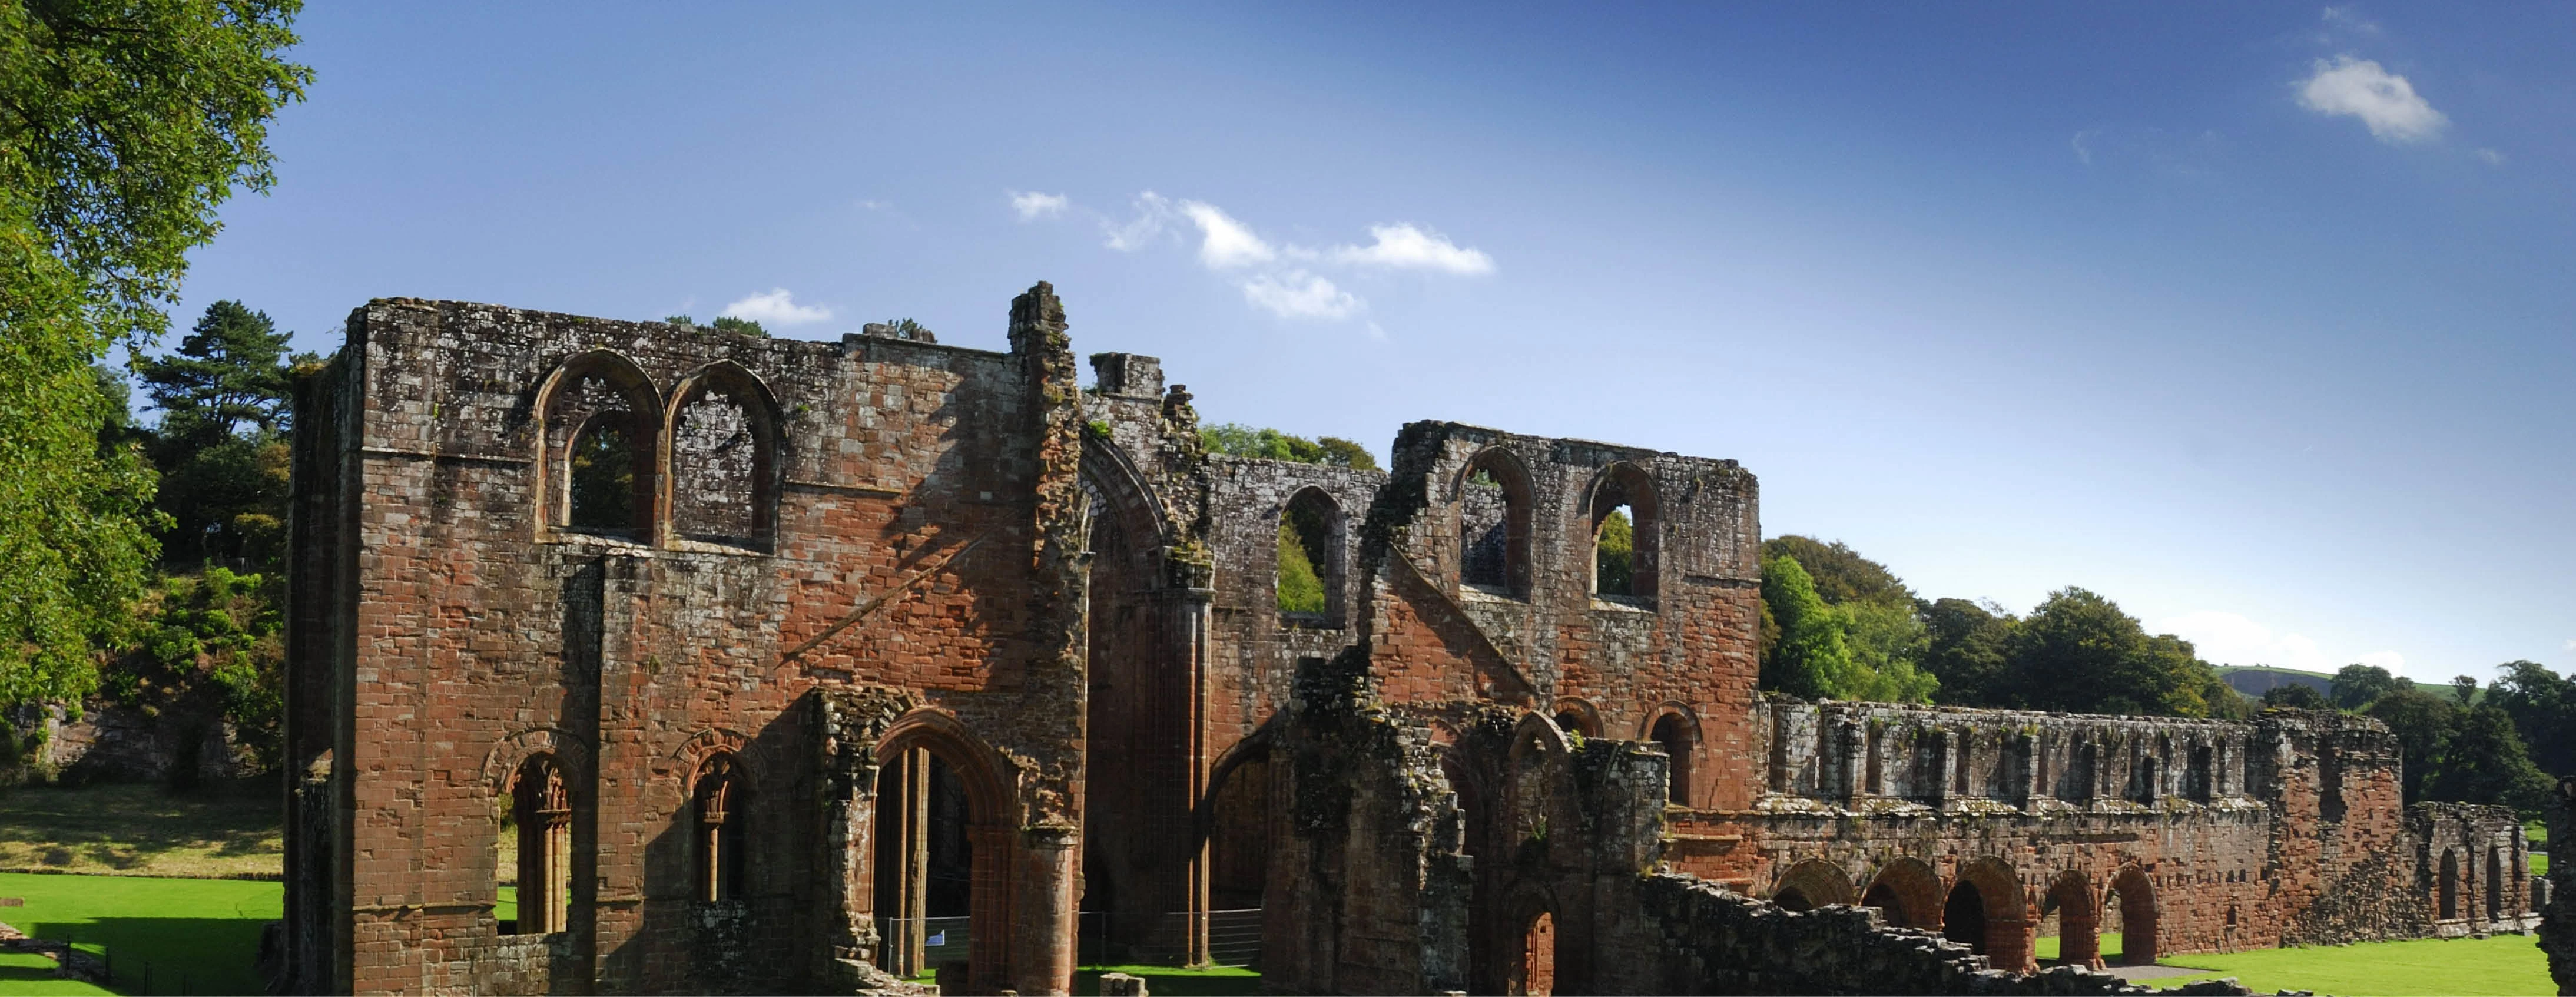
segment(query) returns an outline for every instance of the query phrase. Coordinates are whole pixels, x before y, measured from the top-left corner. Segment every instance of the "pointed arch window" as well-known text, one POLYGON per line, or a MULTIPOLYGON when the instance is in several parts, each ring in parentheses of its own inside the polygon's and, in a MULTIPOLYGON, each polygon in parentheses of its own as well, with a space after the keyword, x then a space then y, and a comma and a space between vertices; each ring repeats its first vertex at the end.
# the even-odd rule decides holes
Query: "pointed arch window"
POLYGON ((1529 477, 1518 461, 1501 448, 1489 448, 1474 455, 1462 471, 1455 491, 1460 535, 1459 580, 1462 587, 1513 598, 1527 599, 1531 588, 1530 533, 1532 517, 1532 492, 1529 477))
POLYGON ((1623 461, 1606 467, 1595 487, 1590 504, 1595 594, 1650 606, 1657 593, 1658 570, 1659 500, 1652 478, 1636 465, 1623 461))
POLYGON ((540 506, 543 527, 650 541, 656 509, 658 452, 661 411, 656 390, 642 371, 626 358, 607 351, 596 351, 567 360, 540 392, 543 500, 540 506))
POLYGON ((674 532, 688 539, 764 549, 772 541, 775 523, 778 464, 777 415, 769 392, 751 373, 731 363, 721 363, 692 375, 676 392, 670 415, 671 435, 669 508, 674 532))
POLYGON ((552 756, 539 754, 522 764, 514 779, 511 796, 517 848, 517 916, 510 930, 519 934, 547 934, 567 930, 570 887, 570 840, 571 808, 565 773, 552 756))
POLYGON ((1342 514, 1337 504, 1322 489, 1309 487, 1298 491, 1283 508, 1277 532, 1276 587, 1277 603, 1284 623, 1312 626, 1341 626, 1344 596, 1342 514))

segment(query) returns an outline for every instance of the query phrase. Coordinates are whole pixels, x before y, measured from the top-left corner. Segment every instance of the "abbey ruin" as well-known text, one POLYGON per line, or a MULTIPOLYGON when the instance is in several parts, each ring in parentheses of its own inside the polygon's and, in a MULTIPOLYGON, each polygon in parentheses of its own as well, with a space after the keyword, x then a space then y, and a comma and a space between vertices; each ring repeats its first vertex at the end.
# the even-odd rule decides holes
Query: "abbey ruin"
POLYGON ((1404 426, 1385 472, 1206 454, 1190 396, 1146 356, 1094 353, 1086 389, 1054 291, 1042 283, 1010 304, 1008 353, 962 348, 883 331, 812 343, 449 302, 383 298, 353 312, 338 358, 300 387, 292 544, 285 985, 293 992, 896 992, 930 972, 952 993, 1068 993, 1078 959, 1198 961, 1247 950, 1276 993, 2121 992, 2103 963, 2291 944, 2524 930, 2537 924, 2520 824, 2502 808, 2401 805, 2397 743, 2373 720, 2276 709, 2248 723, 1792 701, 1757 691, 1758 483, 1734 462, 1432 421, 1404 426), (1305 535, 1327 595, 1319 612, 1282 613, 1274 589, 1283 516, 1305 535), (1595 531, 1614 508, 1634 521, 1633 575, 1615 587, 1595 578, 1595 531), (2041 971, 2038 938, 2056 937, 2066 965, 2041 971))

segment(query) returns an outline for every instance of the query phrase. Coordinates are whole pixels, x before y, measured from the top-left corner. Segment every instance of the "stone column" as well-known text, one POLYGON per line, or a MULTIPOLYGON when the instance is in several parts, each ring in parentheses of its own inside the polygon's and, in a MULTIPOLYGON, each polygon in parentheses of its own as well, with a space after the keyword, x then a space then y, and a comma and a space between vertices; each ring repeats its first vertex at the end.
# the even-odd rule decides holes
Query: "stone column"
POLYGON ((1077 827, 1050 825, 1027 828, 1018 834, 1023 847, 1012 932, 1013 947, 1010 987, 1025 995, 1069 993, 1076 961, 1077 923, 1073 885, 1080 840, 1077 827))

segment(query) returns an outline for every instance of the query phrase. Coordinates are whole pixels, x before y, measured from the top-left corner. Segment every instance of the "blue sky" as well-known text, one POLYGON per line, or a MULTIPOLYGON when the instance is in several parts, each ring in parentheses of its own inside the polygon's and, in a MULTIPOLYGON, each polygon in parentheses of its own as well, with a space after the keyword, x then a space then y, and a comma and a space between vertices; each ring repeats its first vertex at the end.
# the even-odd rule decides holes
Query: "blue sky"
POLYGON ((226 233, 195 255, 178 325, 218 298, 240 298, 327 351, 349 309, 377 295, 455 298, 625 318, 744 313, 786 336, 833 338, 866 322, 913 316, 953 343, 1002 349, 1008 298, 1044 278, 1065 297, 1077 350, 1157 354, 1209 418, 1354 438, 1381 452, 1403 421, 1432 417, 1739 459, 1762 478, 1764 530, 1846 540, 1927 595, 1993 599, 2018 612, 2066 584, 2096 589, 2219 662, 2330 669, 2365 659, 2435 682, 2519 657, 2576 667, 2576 391, 2576 5, 1801 5, 1602 9, 1591 6, 791 7, 317 4, 298 22, 318 81, 274 126, 278 187, 225 207, 226 233))

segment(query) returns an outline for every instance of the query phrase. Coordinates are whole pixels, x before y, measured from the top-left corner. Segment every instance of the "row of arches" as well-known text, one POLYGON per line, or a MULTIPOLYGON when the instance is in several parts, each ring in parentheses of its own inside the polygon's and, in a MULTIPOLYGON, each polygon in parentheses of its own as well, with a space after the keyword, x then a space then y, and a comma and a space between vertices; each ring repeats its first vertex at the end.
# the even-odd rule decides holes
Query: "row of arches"
MULTIPOLYGON (((1667 801, 1673 805, 1690 806, 1694 801, 1693 763, 1702 740, 1699 719, 1686 705, 1668 702, 1650 711, 1640 733, 1644 739, 1662 748, 1669 758, 1667 801)), ((1559 701, 1552 718, 1560 731, 1586 738, 1606 737, 1605 722, 1596 706, 1584 699, 1568 698, 1559 701)))
MULTIPOLYGON (((1458 584, 1463 588, 1516 599, 1529 599, 1534 576, 1532 567, 1534 504, 1532 477, 1519 458, 1503 447, 1487 447, 1469 458, 1449 484, 1447 496, 1459 527, 1458 584)), ((1632 462, 1618 461, 1604 467, 1592 479, 1582 503, 1587 542, 1574 549, 1592 553, 1587 569, 1592 595, 1634 600, 1649 606, 1658 593, 1661 498, 1651 475, 1632 462)))
POLYGON ((539 387, 535 404, 539 446, 538 529, 607 535, 653 544, 674 538, 766 549, 774 540, 780 461, 779 409, 774 396, 756 374, 727 360, 690 372, 665 396, 635 362, 613 351, 596 350, 567 359, 539 387))
MULTIPOLYGON (((918 708, 890 722, 872 751, 877 764, 866 876, 882 967, 909 977, 945 962, 964 961, 977 988, 1005 986, 1011 929, 1002 915, 1009 903, 1004 891, 1014 813, 1005 762, 952 716, 918 708), (963 919, 952 928, 939 919, 963 919)), ((661 898, 684 899, 709 916, 750 916, 753 900, 791 891, 797 878, 814 874, 803 856, 778 848, 800 818, 786 791, 766 792, 742 753, 728 747, 704 752, 687 768, 686 799, 670 819, 687 849, 685 873, 685 892, 649 891, 661 898)), ((516 915, 495 917, 500 935, 550 935, 574 930, 586 893, 575 886, 575 857, 584 848, 575 814, 585 801, 582 752, 553 746, 534 751, 508 770, 500 789, 499 847, 516 855, 502 866, 499 886, 516 886, 516 915)))
POLYGON ((2034 938, 2053 936, 2059 940, 2058 962, 2098 967, 2103 961, 2100 942, 2104 911, 2117 911, 2121 963, 2151 965, 2158 959, 2158 905, 2153 880, 2140 866, 2124 866, 2100 891, 2086 872, 2068 869, 2053 877, 2034 905, 2014 870, 2000 859, 1980 859, 1963 864, 1946 883, 1928 862, 1906 857, 1886 864, 1859 891, 1843 866, 1818 858, 1794 863, 1774 885, 1769 899, 1784 910, 1803 911, 1834 904, 1851 904, 1878 909, 1889 926, 1936 931, 1989 957, 1999 969, 2019 970, 2031 962, 2034 938))
POLYGON ((2520 875, 2510 858, 2512 853, 2504 848, 2489 845, 2484 851, 2483 890, 2473 878, 2478 870, 2468 866, 2461 848, 2444 848, 2441 852, 2434 896, 2437 919, 2447 921, 2467 919, 2473 907, 2467 895, 2474 891, 2482 901, 2484 919, 2491 922, 2505 919, 2516 905, 2512 904, 2510 892, 2520 875))

